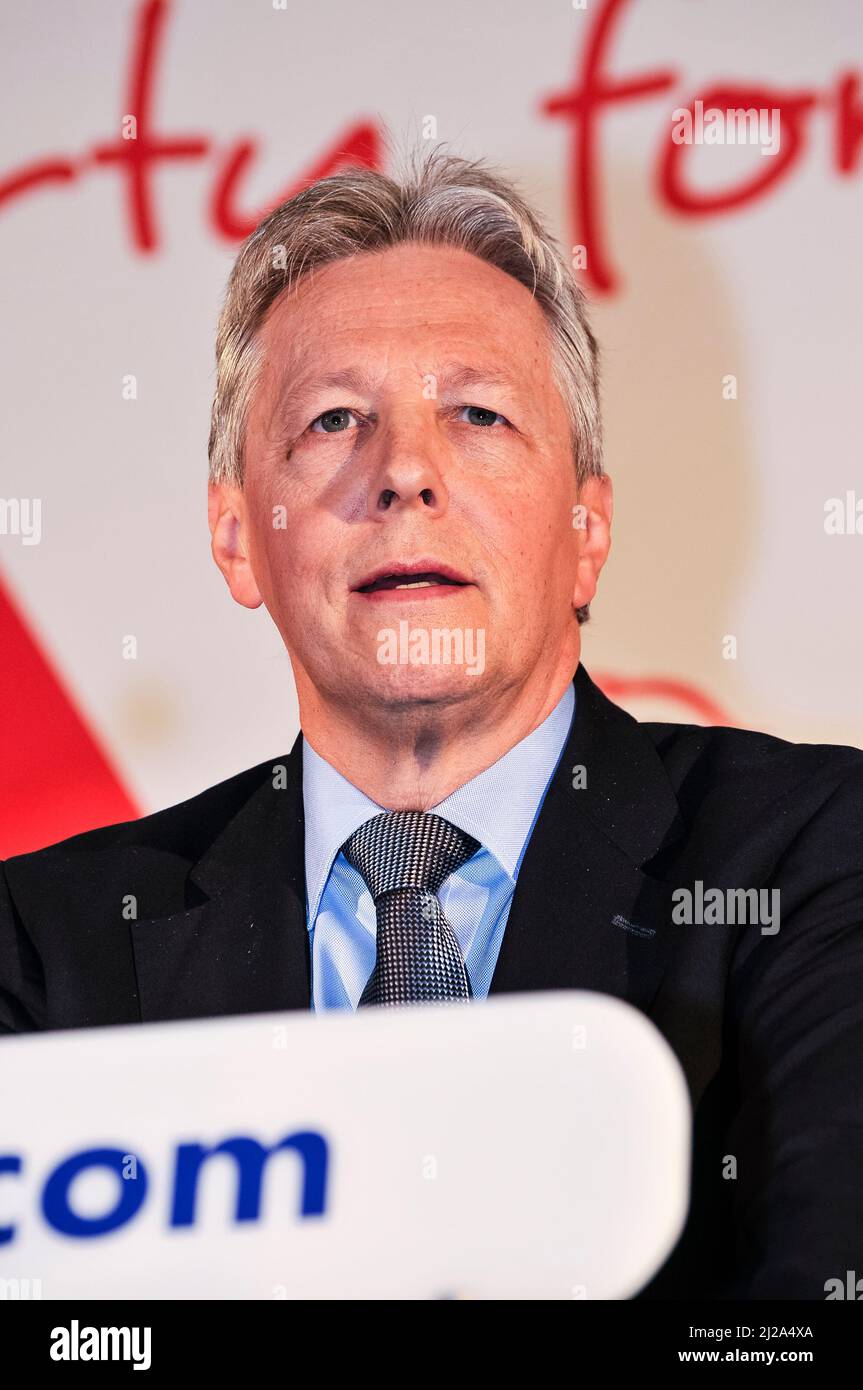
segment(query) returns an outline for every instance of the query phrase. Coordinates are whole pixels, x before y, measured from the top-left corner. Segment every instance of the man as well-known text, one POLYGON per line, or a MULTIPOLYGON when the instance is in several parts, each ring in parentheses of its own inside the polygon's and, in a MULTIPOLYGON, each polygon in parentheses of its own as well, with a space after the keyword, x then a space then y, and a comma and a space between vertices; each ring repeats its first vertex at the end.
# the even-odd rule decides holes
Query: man
POLYGON ((668 1039, 684 1066, 696 1115, 692 1214, 682 1242, 648 1294, 816 1298, 863 1259, 863 876, 860 865, 863 754, 850 748, 792 745, 762 734, 636 721, 602 695, 580 663, 580 635, 609 547, 613 495, 601 463, 596 353, 583 302, 554 243, 512 186, 483 166, 435 153, 399 183, 365 169, 319 181, 270 214, 239 252, 218 331, 209 510, 213 555, 237 603, 268 608, 291 656, 303 730, 292 752, 141 821, 89 833, 6 864, 0 919, 0 1026, 13 1032, 289 1009, 328 1009, 474 1000, 502 992, 576 988, 615 994, 643 1010, 668 1039))

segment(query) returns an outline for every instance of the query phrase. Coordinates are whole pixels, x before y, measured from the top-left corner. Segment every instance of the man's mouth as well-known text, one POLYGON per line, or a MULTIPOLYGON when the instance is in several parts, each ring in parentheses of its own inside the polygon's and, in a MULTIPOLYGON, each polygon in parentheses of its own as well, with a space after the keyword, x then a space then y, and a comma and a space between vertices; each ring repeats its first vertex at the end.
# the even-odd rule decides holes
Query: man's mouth
POLYGON ((381 569, 364 578, 361 583, 354 587, 353 592, 364 594, 371 594, 395 591, 418 593, 432 589, 436 590, 447 589, 452 590, 467 587, 471 581, 448 567, 438 568, 414 566, 397 566, 392 569, 381 569))

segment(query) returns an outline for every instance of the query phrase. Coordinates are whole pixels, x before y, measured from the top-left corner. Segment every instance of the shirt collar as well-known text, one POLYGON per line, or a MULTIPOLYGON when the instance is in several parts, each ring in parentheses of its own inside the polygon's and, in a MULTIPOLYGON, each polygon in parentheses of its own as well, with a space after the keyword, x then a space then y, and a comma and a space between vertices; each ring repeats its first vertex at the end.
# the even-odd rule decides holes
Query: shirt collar
MULTIPOLYGON (((575 701, 574 688, 570 682, 560 700, 542 724, 488 768, 462 785, 431 810, 478 840, 495 858, 512 880, 516 878, 521 856, 571 727, 575 701)), ((306 890, 310 924, 314 922, 333 862, 346 839, 367 820, 384 810, 344 777, 303 739, 302 747, 306 890)))

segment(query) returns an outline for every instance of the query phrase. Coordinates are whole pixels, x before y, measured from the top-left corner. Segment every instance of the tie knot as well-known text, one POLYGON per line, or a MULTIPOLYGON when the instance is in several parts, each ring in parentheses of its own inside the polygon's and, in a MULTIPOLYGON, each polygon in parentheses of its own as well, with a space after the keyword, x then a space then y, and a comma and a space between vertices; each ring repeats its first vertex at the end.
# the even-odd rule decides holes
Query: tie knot
POLYGON ((403 812, 383 812, 367 821, 352 834, 342 848, 346 858, 361 874, 376 902, 383 893, 410 887, 435 894, 446 879, 478 851, 480 843, 443 818, 430 813, 407 811, 403 812))

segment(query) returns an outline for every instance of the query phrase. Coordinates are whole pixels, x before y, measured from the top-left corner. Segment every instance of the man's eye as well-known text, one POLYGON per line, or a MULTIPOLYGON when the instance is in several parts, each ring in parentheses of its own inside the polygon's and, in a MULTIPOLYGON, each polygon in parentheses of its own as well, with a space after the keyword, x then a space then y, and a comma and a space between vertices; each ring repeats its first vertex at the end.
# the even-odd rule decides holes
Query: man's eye
POLYGON ((310 428, 313 432, 334 433, 343 432, 350 427, 350 420, 357 422, 357 416, 347 408, 337 408, 324 412, 312 421, 310 428))
POLYGON ((461 412, 468 411, 468 423, 485 427, 493 426, 497 420, 505 425, 509 423, 503 415, 497 412, 481 407, 467 405, 460 408, 461 412))

